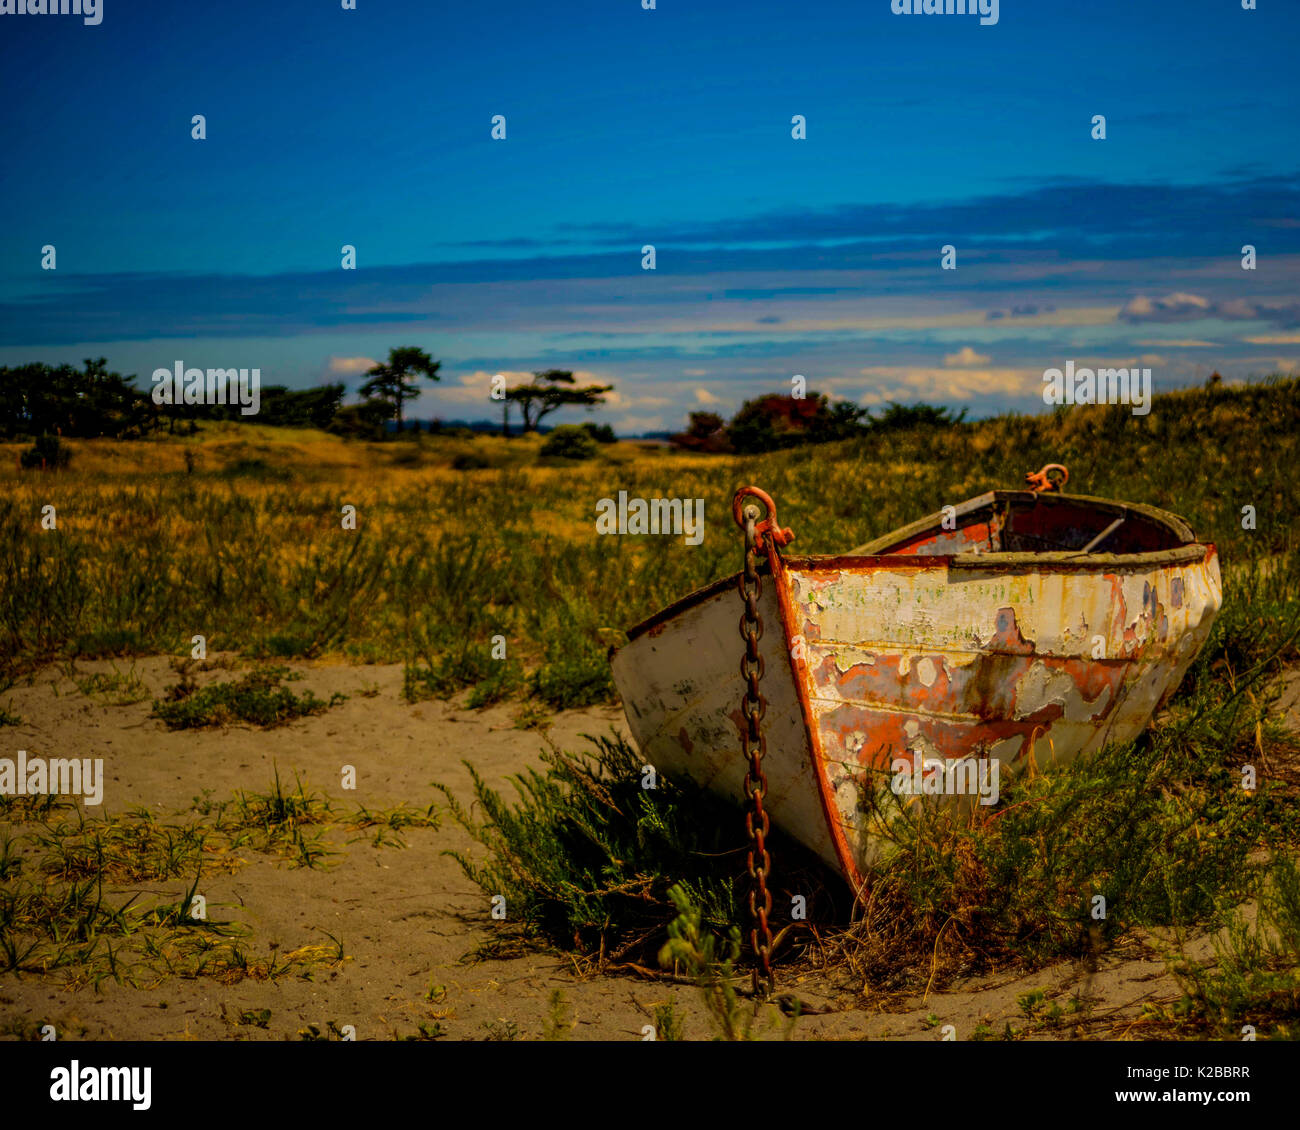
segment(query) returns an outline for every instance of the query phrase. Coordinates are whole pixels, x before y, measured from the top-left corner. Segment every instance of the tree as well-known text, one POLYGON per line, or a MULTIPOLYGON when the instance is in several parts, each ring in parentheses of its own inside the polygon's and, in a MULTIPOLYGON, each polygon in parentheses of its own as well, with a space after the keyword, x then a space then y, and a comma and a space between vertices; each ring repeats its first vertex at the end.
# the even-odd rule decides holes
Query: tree
POLYGON ((340 408, 335 413, 328 427, 329 432, 342 436, 363 439, 382 439, 382 429, 384 421, 391 418, 389 406, 383 401, 378 399, 371 399, 356 405, 347 405, 340 408))
POLYGON ((55 434, 84 437, 137 435, 148 429, 155 417, 149 396, 134 387, 131 379, 108 370, 106 358, 87 359, 81 371, 68 364, 53 366, 37 362, 13 368, 0 368, 0 436, 55 434))
POLYGON ((575 383, 574 374, 570 371, 552 369, 533 373, 533 382, 506 390, 506 404, 515 403, 519 405, 525 433, 535 432, 544 417, 565 406, 579 406, 592 407, 604 403, 606 394, 612 390, 613 385, 595 385, 572 387, 575 383))
POLYGON ((828 410, 813 417, 810 428, 810 442, 818 443, 851 438, 861 434, 871 426, 871 418, 869 410, 847 400, 841 400, 829 405, 828 410))
POLYGON ((789 448, 807 443, 820 443, 850 438, 861 434, 872 426, 869 412, 849 401, 830 402, 825 394, 809 391, 804 398, 771 394, 745 402, 727 427, 726 435, 736 452, 752 453, 789 448))
POLYGON ((730 450, 730 443, 727 436, 723 418, 714 412, 690 412, 687 432, 672 435, 669 440, 673 445, 686 450, 699 452, 716 453, 730 450))
POLYGON ((391 406, 387 418, 396 418, 398 430, 403 430, 403 403, 419 395, 415 383, 420 375, 437 382, 441 363, 433 360, 428 353, 415 347, 398 347, 390 350, 387 363, 380 363, 366 371, 370 379, 359 390, 362 398, 383 402, 391 406))
POLYGON ((825 416, 828 410, 825 395, 810 391, 805 398, 797 398, 787 394, 769 394, 746 401, 737 412, 727 428, 727 437, 735 451, 744 454, 756 453, 793 447, 812 441, 818 418, 825 416))
MULTIPOLYGON (((328 429, 341 406, 345 390, 342 382, 334 382, 311 389, 294 390, 276 384, 262 387, 258 422, 269 425, 328 429)), ((236 418, 237 409, 231 409, 232 418, 236 418)))
POLYGON ((887 431, 927 427, 951 426, 963 423, 968 410, 964 408, 954 415, 949 408, 925 404, 903 405, 890 401, 882 415, 872 420, 872 429, 880 431, 887 431))

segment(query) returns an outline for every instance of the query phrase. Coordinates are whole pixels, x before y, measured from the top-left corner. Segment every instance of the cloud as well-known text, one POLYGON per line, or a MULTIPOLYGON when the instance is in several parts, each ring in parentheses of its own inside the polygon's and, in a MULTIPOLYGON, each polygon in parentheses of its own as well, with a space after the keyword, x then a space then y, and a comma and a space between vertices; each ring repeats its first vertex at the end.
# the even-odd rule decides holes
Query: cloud
POLYGON ((430 386, 422 386, 422 398, 440 403, 477 404, 486 412, 499 410, 501 402, 492 400, 493 376, 500 375, 505 378, 505 387, 509 388, 531 382, 533 375, 530 371, 496 371, 480 370, 460 376, 456 385, 446 380, 430 386))
POLYGON ((704 405, 717 405, 723 402, 706 388, 695 388, 694 395, 697 402, 704 405))
POLYGON ((1175 292, 1158 299, 1137 294, 1119 312, 1119 319, 1134 324, 1146 322, 1182 322, 1213 318, 1232 321, 1269 321, 1285 326, 1300 324, 1300 302, 1280 303, 1268 303, 1242 298, 1215 301, 1199 295, 1181 292, 1175 292))
POLYGON ((1141 295, 1135 296, 1120 310, 1119 318, 1130 322, 1153 321, 1176 321, 1207 317, 1211 309, 1211 301, 1200 296, 1178 292, 1162 298, 1151 298, 1141 295))
POLYGON ((647 416, 625 416, 614 421, 614 427, 616 432, 624 435, 666 430, 663 415, 647 416))
POLYGON ((1248 344, 1271 345, 1283 345, 1300 344, 1300 333, 1291 333, 1287 334, 1280 334, 1249 336, 1240 339, 1248 344))
MULTIPOLYGON (((1218 347, 1218 343, 1193 339, 1174 339, 1170 340, 1156 339, 1135 341, 1133 344, 1140 347, 1200 348, 1218 347)), ((1300 341, 1300 336, 1295 340, 1300 341)))
POLYGON ((1038 368, 1011 368, 976 370, 954 370, 950 368, 921 368, 905 366, 878 366, 861 369, 859 373, 875 386, 859 398, 859 403, 866 405, 882 404, 888 401, 919 400, 929 402, 961 403, 979 397, 1025 397, 1041 405, 1042 370, 1038 368))
POLYGON ((985 316, 987 321, 999 320, 1005 317, 1020 318, 1027 318, 1034 317, 1041 313, 1053 313, 1056 309, 1055 305, 1049 304, 1040 305, 1031 303, 1013 305, 1009 311, 999 310, 989 311, 985 316))
MULTIPOLYGON (((1230 298, 1242 275, 1229 282, 1222 248, 1241 245, 1242 223, 1271 228, 1269 256, 1260 262, 1259 286, 1275 271, 1281 297, 1300 252, 1300 188, 1293 177, 1245 176, 1199 185, 1117 184, 1058 177, 992 195, 934 201, 850 202, 824 208, 792 207, 764 213, 689 217, 656 228, 652 242, 672 248, 660 258, 657 280, 672 277, 673 286, 626 288, 630 246, 648 220, 635 216, 557 227, 541 238, 468 241, 464 259, 325 271, 251 275, 173 272, 108 272, 32 280, 30 271, 7 277, 15 297, 0 305, 0 346, 45 346, 194 337, 290 337, 333 332, 382 333, 397 341, 517 329, 544 332, 610 327, 656 332, 665 321, 664 307, 699 324, 721 316, 754 333, 756 318, 781 317, 758 328, 772 334, 793 333, 812 311, 843 311, 863 318, 886 313, 897 298, 936 304, 934 248, 951 241, 963 249, 963 264, 981 263, 980 279, 963 280, 943 296, 950 314, 955 293, 972 325, 1014 320, 1020 325, 1068 325, 1064 315, 1046 323, 1043 315, 1073 291, 1078 301, 1123 308, 1122 322, 1190 321, 1199 314, 1240 320, 1258 316, 1285 329, 1300 325, 1300 302, 1276 308, 1230 298), (1192 291, 1209 309, 1149 296, 1152 288, 1192 291), (1201 296, 1206 271, 1218 271, 1209 299, 1201 296), (1143 273, 1116 268, 1145 260, 1143 273)), ((374 347, 348 344, 342 354, 374 347)))
MULTIPOLYGON (((605 394, 605 402, 607 406, 625 410, 633 408, 648 408, 669 406, 676 402, 672 398, 661 395, 630 395, 615 387, 605 394)), ((614 383, 591 371, 574 371, 575 380, 578 385, 614 383)))
POLYGON ((944 360, 944 366, 965 366, 986 365, 990 360, 989 356, 977 353, 971 346, 965 346, 956 353, 945 355, 944 360))
POLYGON ((647 227, 646 221, 630 218, 556 225, 556 241, 621 246, 644 241, 681 248, 733 248, 766 244, 768 249, 822 243, 818 254, 841 255, 845 239, 858 239, 853 249, 907 251, 938 239, 970 248, 991 244, 1052 247, 1065 260, 1104 253, 1109 258, 1132 259, 1158 255, 1178 257, 1215 254, 1239 241, 1241 216, 1286 234, 1278 253, 1300 248, 1287 222, 1300 212, 1300 190, 1289 176, 1265 175, 1199 184, 1116 183, 1078 178, 1052 178, 1014 191, 950 200, 857 202, 818 208, 792 207, 762 213, 647 227))
POLYGON ((328 367, 330 372, 335 373, 353 375, 363 373, 378 364, 376 360, 365 357, 339 357, 335 356, 330 358, 328 367))

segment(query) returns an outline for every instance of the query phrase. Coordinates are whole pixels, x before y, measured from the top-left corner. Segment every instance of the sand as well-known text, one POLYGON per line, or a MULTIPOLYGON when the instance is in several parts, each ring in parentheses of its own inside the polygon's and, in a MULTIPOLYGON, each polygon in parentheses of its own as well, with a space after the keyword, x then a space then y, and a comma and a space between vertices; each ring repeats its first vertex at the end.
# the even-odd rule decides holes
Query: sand
MULTIPOLYGON (((469 837, 448 818, 438 829, 404 829, 405 849, 372 846, 365 834, 332 830, 328 836, 339 853, 328 868, 305 869, 259 853, 240 852, 249 863, 232 875, 212 875, 201 882, 211 918, 237 919, 252 927, 248 948, 262 955, 338 938, 348 959, 337 968, 318 970, 314 979, 244 980, 230 986, 208 978, 168 978, 155 987, 137 989, 109 981, 71 991, 52 977, 3 975, 0 979, 0 1033, 27 1036, 52 1023, 62 1039, 293 1039, 352 1026, 356 1039, 389 1039, 439 1027, 447 1039, 543 1038, 555 989, 564 992, 563 1025, 572 1040, 641 1040, 658 1004, 673 1000, 691 1039, 714 1035, 696 988, 628 975, 580 977, 570 959, 546 953, 467 962, 465 955, 502 933, 487 899, 444 851, 471 848, 469 837), (264 1025, 240 1022, 241 1014, 265 1011, 264 1025)), ((309 789, 326 793, 344 809, 428 804, 441 799, 430 784, 440 780, 465 801, 471 796, 465 758, 495 787, 538 760, 545 743, 536 731, 517 728, 509 705, 473 711, 448 702, 405 703, 400 666, 292 665, 304 678, 291 686, 326 698, 336 690, 350 697, 330 711, 270 731, 248 727, 170 732, 150 716, 150 701, 118 706, 80 692, 69 677, 52 667, 0 697, 23 722, 0 729, 0 755, 104 758, 104 814, 146 806, 157 816, 183 814, 205 789, 222 800, 238 790, 266 791, 277 767, 283 782, 299 774, 309 789), (340 788, 345 764, 356 768, 356 791, 340 788)), ((811 978, 779 985, 828 1012, 800 1017, 793 1038, 942 1039, 947 1024, 964 1040, 982 1023, 997 1033, 1027 1025, 1016 997, 1039 988, 1068 997, 1082 991, 1093 1001, 1093 1021, 1034 1033, 1034 1039, 1116 1036, 1140 1015, 1143 1001, 1176 998, 1178 988, 1161 963, 1135 949, 1103 958, 1095 976, 1068 962, 1025 976, 988 976, 885 1009, 811 978)), ((625 729, 620 709, 615 707, 563 712, 550 720, 549 737, 564 749, 584 748, 586 735, 625 729)), ((77 664, 77 674, 135 668, 151 698, 177 679, 166 658, 77 664)), ((143 885, 145 898, 180 898, 188 884, 179 880, 143 885)), ((219 669, 199 680, 233 677, 219 669)))

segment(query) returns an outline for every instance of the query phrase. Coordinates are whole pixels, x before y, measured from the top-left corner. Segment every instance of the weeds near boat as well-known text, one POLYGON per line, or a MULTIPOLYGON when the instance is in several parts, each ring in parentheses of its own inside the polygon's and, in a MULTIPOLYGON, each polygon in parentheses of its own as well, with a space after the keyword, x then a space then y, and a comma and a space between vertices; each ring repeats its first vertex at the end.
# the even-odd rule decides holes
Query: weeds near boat
MULTIPOLYGON (((898 810, 882 815, 893 836, 893 854, 879 863, 869 892, 852 912, 833 878, 801 861, 794 844, 773 847, 778 908, 799 892, 823 911, 791 930, 780 962, 787 968, 819 972, 841 987, 872 994, 940 989, 959 976, 993 968, 1036 968, 1058 958, 1077 958, 1085 970, 1140 929, 1206 930, 1220 926, 1267 881, 1261 853, 1285 854, 1300 840, 1297 784, 1280 771, 1297 748, 1296 738, 1274 719, 1267 684, 1279 670, 1300 658, 1300 561, 1288 559, 1277 567, 1236 578, 1210 640, 1164 716, 1143 738, 1051 772, 1022 774, 1005 787, 999 806, 970 818, 921 804, 902 808, 886 787, 879 795, 898 810), (1243 788, 1247 763, 1261 770, 1255 790, 1243 788)), ((632 963, 682 915, 670 888, 679 880, 701 916, 699 930, 722 934, 743 921, 738 881, 745 864, 740 810, 706 793, 660 778, 658 790, 640 789, 641 758, 617 738, 605 738, 583 757, 550 750, 545 770, 514 779, 519 801, 512 806, 474 775, 477 820, 447 794, 454 816, 487 852, 484 861, 456 857, 485 894, 506 894, 511 919, 547 943, 595 956, 597 969, 632 963)), ((1234 991, 1204 989, 1200 1007, 1244 1008, 1252 991, 1261 1016, 1274 1016, 1275 964, 1261 965, 1243 949, 1234 991)), ((700 968, 725 963, 728 951, 718 948, 700 968)))
MULTIPOLYGON (((659 965, 685 974, 698 986, 707 1012, 721 1039, 729 1041, 756 1040, 765 1031, 783 1022, 778 1012, 771 1006, 760 1008, 737 992, 735 982, 744 976, 736 969, 741 950, 740 931, 733 922, 723 938, 703 928, 701 912, 683 886, 673 886, 668 895, 677 915, 668 927, 668 940, 659 952, 659 965)), ((790 1040, 798 1014, 784 1021, 784 1037, 790 1040)))
POLYGON ((487 851, 481 862, 461 852, 448 852, 487 895, 505 895, 508 919, 526 932, 595 956, 600 965, 648 960, 664 934, 673 906, 668 888, 679 882, 701 908, 705 921, 716 928, 736 919, 739 909, 733 887, 734 876, 744 857, 736 853, 742 825, 739 810, 689 785, 660 780, 656 789, 642 789, 642 759, 621 737, 596 737, 592 756, 565 753, 553 747, 542 755, 547 771, 530 770, 511 779, 519 800, 514 805, 485 784, 468 761, 479 820, 445 787, 439 784, 452 817, 487 851))

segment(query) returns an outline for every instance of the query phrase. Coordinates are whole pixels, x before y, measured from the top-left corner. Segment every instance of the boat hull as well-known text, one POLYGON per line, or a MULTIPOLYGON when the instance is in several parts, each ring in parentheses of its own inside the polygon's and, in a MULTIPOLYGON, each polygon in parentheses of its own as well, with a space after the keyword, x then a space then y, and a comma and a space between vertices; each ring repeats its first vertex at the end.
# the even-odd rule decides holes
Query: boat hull
POLYGON ((871 795, 902 758, 910 767, 918 760, 995 759, 999 766, 993 782, 1005 781, 1030 765, 1046 768, 1136 737, 1177 687, 1207 638, 1222 595, 1217 556, 1211 551, 1200 561, 1119 569, 1112 565, 1052 569, 981 565, 956 558, 863 558, 852 564, 793 560, 787 568, 796 692, 804 703, 840 869, 858 883, 881 843, 870 825, 871 795))
MULTIPOLYGON (((1170 551, 1089 558, 1063 554, 979 553, 774 558, 761 600, 769 792, 765 804, 774 822, 859 887, 882 845, 870 798, 898 761, 996 759, 1001 782, 1033 764, 1042 769, 1138 736, 1177 687, 1207 638, 1221 599, 1221 578, 1214 546, 1186 545, 1170 551)), ((692 595, 636 629, 610 660, 632 733, 648 761, 670 777, 679 774, 731 798, 741 799, 747 766, 741 754, 741 600, 732 577, 692 595)))

